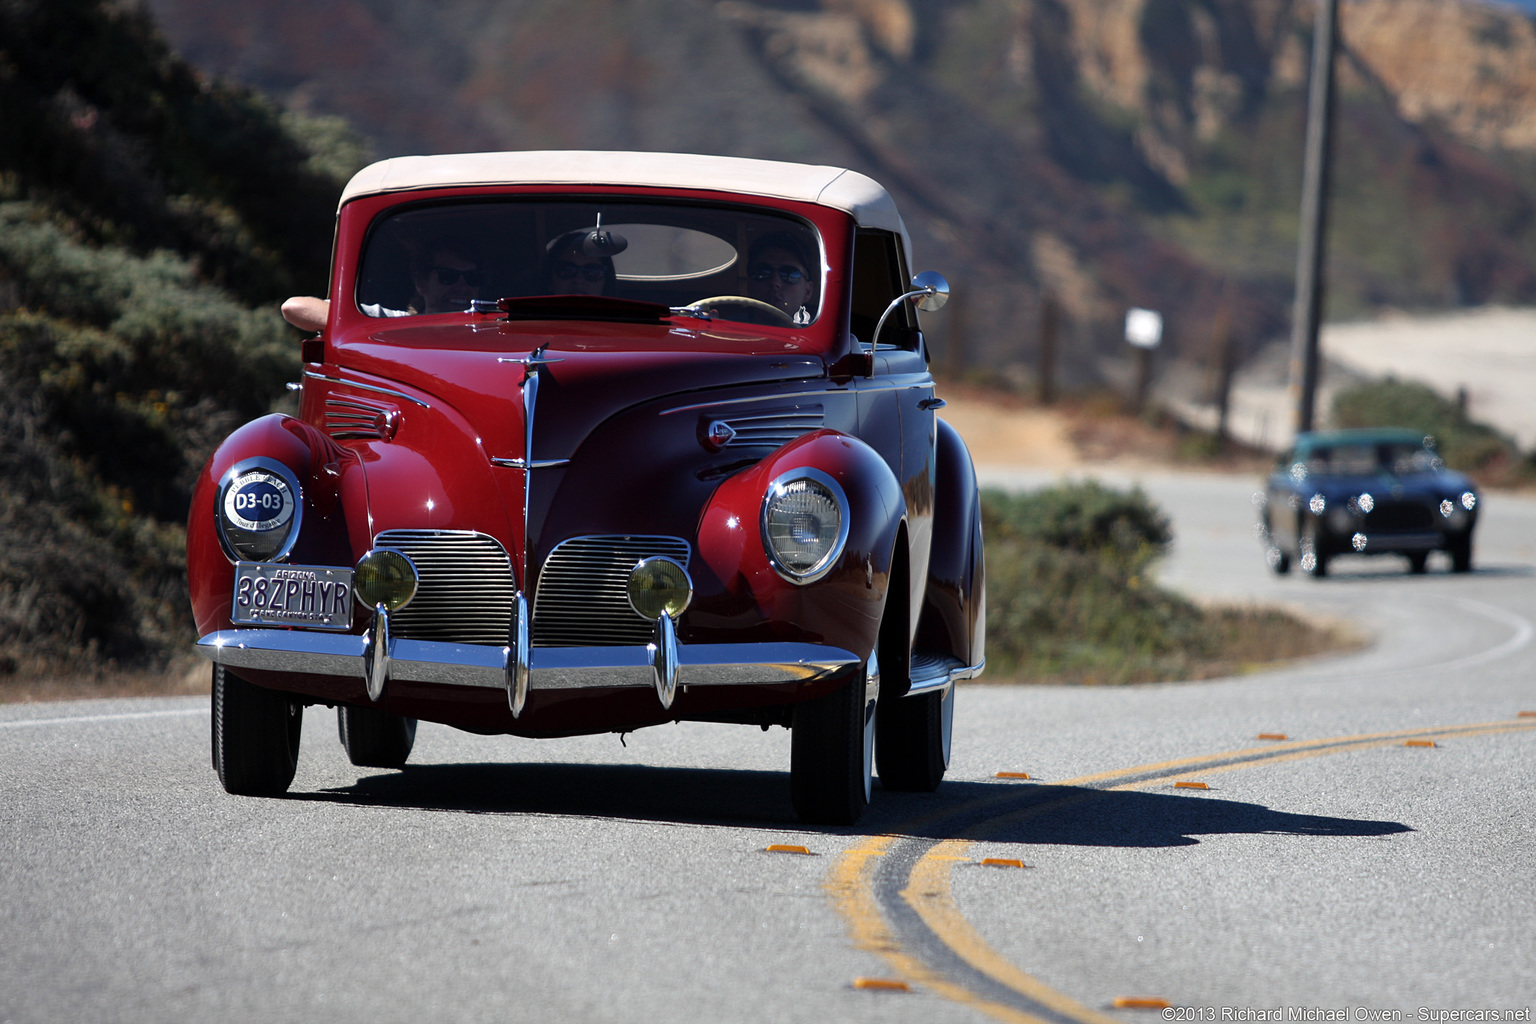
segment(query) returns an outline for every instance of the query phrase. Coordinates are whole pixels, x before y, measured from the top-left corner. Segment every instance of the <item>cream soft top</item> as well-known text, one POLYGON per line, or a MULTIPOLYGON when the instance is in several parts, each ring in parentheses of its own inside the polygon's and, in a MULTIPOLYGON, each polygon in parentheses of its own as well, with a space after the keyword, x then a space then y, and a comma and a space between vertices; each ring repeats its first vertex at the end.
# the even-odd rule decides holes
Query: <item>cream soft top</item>
POLYGON ((407 190, 502 184, 632 186, 708 190, 813 203, 848 212, 860 226, 899 232, 910 260, 910 239, 894 202, 882 186, 863 174, 838 167, 709 155, 598 151, 517 151, 398 157, 377 162, 358 171, 343 190, 340 205, 362 196, 407 190))

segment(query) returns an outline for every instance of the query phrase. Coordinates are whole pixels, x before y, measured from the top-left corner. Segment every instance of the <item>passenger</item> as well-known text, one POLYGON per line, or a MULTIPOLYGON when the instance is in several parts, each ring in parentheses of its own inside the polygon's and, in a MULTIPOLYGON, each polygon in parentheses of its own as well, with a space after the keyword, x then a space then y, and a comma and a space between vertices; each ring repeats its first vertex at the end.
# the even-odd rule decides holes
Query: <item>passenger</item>
POLYGON ((818 291, 811 269, 814 264, 802 240, 787 232, 777 232, 758 239, 749 250, 747 287, 749 297, 768 303, 789 315, 796 324, 808 324, 814 317, 818 291))
POLYGON ((616 290, 616 273, 611 256, 591 255, 584 251, 583 243, 593 229, 580 229, 559 235, 547 244, 543 268, 545 295, 614 295, 616 290))
MULTIPOLYGON (((415 293, 406 309, 393 309, 378 303, 362 303, 359 308, 370 317, 398 317, 428 313, 462 312, 479 296, 479 289, 486 279, 477 256, 469 249, 455 245, 443 245, 412 257, 409 273, 415 293)), ((330 301, 312 296, 294 296, 285 301, 280 309, 286 321, 302 330, 321 331, 328 320, 330 301)))
POLYGON ((281 314, 288 323, 304 331, 318 332, 323 330, 328 320, 330 300, 313 296, 294 296, 284 301, 281 307, 281 314))

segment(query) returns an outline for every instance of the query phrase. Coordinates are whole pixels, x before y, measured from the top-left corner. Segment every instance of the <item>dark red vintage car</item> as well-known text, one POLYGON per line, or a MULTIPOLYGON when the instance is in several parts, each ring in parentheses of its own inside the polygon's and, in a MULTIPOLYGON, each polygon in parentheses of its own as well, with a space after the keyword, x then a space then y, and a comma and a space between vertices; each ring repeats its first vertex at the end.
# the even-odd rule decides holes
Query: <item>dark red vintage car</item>
POLYGON ((955 681, 979 674, 984 661, 983 552, 974 468, 961 438, 941 420, 916 310, 941 307, 949 288, 938 274, 909 275, 909 238, 891 197, 872 179, 843 169, 731 158, 612 152, 519 152, 391 159, 359 171, 341 196, 329 301, 299 299, 318 335, 303 342, 299 415, 270 415, 240 427, 215 452, 195 489, 188 538, 190 588, 201 650, 213 661, 213 763, 230 793, 281 793, 293 782, 303 708, 337 706, 342 744, 355 765, 397 768, 406 762, 421 718, 480 733, 543 737, 622 731, 679 720, 791 727, 790 792, 805 821, 851 823, 868 803, 875 764, 886 789, 933 790, 949 764, 955 681))

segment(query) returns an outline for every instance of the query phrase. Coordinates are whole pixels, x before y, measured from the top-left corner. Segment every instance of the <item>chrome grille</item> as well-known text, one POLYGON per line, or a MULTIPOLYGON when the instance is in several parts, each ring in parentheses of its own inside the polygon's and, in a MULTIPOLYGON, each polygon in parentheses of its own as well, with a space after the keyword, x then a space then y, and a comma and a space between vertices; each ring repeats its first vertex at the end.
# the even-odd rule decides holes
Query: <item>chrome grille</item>
POLYGON ((534 647, 636 645, 651 642, 654 624, 638 615, 629 605, 626 586, 632 569, 642 559, 659 555, 670 557, 687 568, 691 552, 690 544, 681 538, 656 536, 598 535, 570 539, 557 545, 544 563, 534 603, 531 642, 534 647))
POLYGON ((357 439, 379 439, 381 435, 378 424, 379 418, 384 411, 380 407, 351 400, 327 398, 324 411, 326 429, 336 440, 357 439))
POLYGON ((815 405, 788 410, 772 411, 746 416, 722 418, 736 434, 722 447, 727 448, 778 448, 805 434, 822 428, 825 422, 822 406, 815 405))
POLYGON ((1404 502, 1378 499, 1365 520, 1367 531, 1375 533, 1417 532, 1433 530, 1439 527, 1437 512, 1424 502, 1404 502))
POLYGON ((410 558, 420 574, 417 593, 410 603, 390 616, 393 635, 413 639, 499 645, 507 644, 516 589, 510 561, 502 545, 488 535, 465 531, 397 530, 380 533, 374 546, 398 551, 410 558))

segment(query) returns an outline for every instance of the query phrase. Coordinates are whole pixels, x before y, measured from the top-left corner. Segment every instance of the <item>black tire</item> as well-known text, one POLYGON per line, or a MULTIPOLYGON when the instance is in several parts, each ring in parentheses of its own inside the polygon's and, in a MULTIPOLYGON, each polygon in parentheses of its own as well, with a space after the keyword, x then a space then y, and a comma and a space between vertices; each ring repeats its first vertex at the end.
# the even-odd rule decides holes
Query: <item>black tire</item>
POLYGON ((867 663, 860 673, 832 693, 795 706, 791 734, 791 798, 798 817, 809 824, 852 825, 862 815, 871 794, 878 669, 867 663))
POLYGON ((285 693, 256 686, 214 665, 212 693, 212 763, 226 792, 239 795, 279 795, 287 791, 295 775, 302 728, 303 705, 285 693))
POLYGON ((955 685, 951 684, 948 690, 890 700, 881 706, 877 721, 876 757, 881 784, 885 789, 908 792, 933 792, 939 785, 948 767, 951 744, 955 685))
POLYGON ((1275 575, 1285 575, 1289 573, 1291 566, 1291 558, 1289 553, 1274 542, 1275 531, 1267 518, 1261 523, 1266 539, 1265 555, 1266 563, 1275 575))
POLYGON ((1448 550, 1452 561, 1452 572, 1459 573, 1471 572, 1473 563, 1470 536, 1453 543, 1448 550))
POLYGON ((1267 565, 1275 575, 1287 575, 1291 567, 1290 555, 1279 547, 1271 546, 1266 548, 1265 556, 1267 565))
POLYGON ((1427 570, 1427 562, 1428 556, 1427 552, 1415 552, 1407 555, 1410 574, 1424 574, 1427 570))
POLYGON ((352 764, 359 767, 400 768, 404 766, 412 750, 417 727, 417 720, 369 707, 341 706, 337 709, 339 739, 352 764))
POLYGON ((1326 577, 1328 572, 1328 556, 1322 551, 1318 541, 1318 530, 1315 524, 1309 522, 1303 533, 1300 545, 1300 556, 1299 560, 1302 570, 1309 576, 1316 578, 1326 577))

